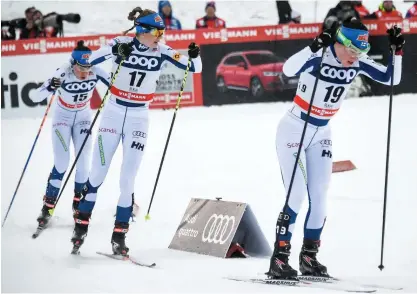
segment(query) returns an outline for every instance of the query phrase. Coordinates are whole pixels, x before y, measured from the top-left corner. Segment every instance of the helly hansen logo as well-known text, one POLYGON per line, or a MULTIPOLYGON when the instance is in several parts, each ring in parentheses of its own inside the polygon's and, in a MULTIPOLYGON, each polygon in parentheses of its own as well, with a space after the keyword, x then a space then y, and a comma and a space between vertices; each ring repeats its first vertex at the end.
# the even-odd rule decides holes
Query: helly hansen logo
POLYGON ((80 134, 84 134, 82 133, 88 134, 89 133, 89 129, 81 129, 80 132, 80 134))
POLYGON ((143 151, 144 149, 144 144, 142 144, 139 142, 133 141, 131 145, 131 148, 136 148, 138 150, 143 151))
POLYGON ((329 150, 323 150, 322 153, 322 157, 326 157, 326 156, 330 158, 332 158, 332 152, 329 150))
POLYGON ((348 84, 352 82, 352 80, 356 77, 357 73, 358 70, 356 68, 352 68, 346 69, 337 67, 333 67, 329 65, 324 65, 320 71, 323 80, 340 84, 348 84))

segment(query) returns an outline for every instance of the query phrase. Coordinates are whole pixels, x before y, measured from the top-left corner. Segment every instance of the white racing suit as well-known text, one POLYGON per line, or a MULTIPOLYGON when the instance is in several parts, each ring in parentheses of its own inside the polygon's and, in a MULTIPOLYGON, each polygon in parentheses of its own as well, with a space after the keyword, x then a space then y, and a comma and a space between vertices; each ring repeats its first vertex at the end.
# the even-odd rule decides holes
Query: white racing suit
MULTIPOLYGON (((52 95, 54 95, 56 105, 52 121, 52 127, 51 131, 54 157, 54 165, 48 179, 45 197, 54 198, 58 196, 62 180, 69 164, 70 156, 70 141, 73 140, 75 153, 78 154, 80 148, 91 125, 92 117, 92 111, 90 107, 90 100, 97 83, 100 79, 104 84, 108 85, 110 76, 98 67, 92 67, 89 75, 86 80, 80 80, 74 74, 70 63, 67 63, 56 70, 53 76, 37 89, 32 98, 33 102, 40 102, 52 95), (55 92, 48 87, 53 77, 60 79, 62 85, 55 92)), ((74 193, 81 192, 86 182, 89 168, 91 151, 92 140, 88 139, 81 153, 76 166, 74 193)))
MULTIPOLYGON (((339 109, 354 78, 361 73, 378 82, 389 85, 393 69, 395 73, 394 85, 399 84, 401 78, 402 56, 396 54, 394 70, 391 59, 387 68, 375 62, 367 56, 362 57, 350 67, 343 67, 337 58, 332 45, 325 53, 314 99, 296 170, 295 176, 287 206, 283 214, 278 218, 276 236, 281 241, 287 241, 291 240, 293 229, 304 198, 308 195, 309 207, 304 226, 304 238, 319 242, 326 217, 327 192, 332 171, 332 139, 329 121, 339 109), (279 234, 278 230, 278 224, 282 226, 279 234)), ((283 71, 286 76, 300 76, 297 92, 291 107, 278 124, 276 136, 276 148, 286 193, 288 192, 297 153, 312 94, 314 84, 320 65, 323 50, 313 53, 308 46, 289 58, 284 65, 283 71)))
MULTIPOLYGON (((188 58, 173 50, 167 45, 161 44, 155 49, 149 48, 140 43, 136 38, 122 36, 112 40, 110 44, 94 52, 90 58, 91 64, 96 64, 108 59, 113 58, 113 73, 115 72, 122 58, 112 55, 112 46, 118 43, 133 43, 134 50, 121 67, 110 90, 111 95, 102 112, 97 138, 94 144, 92 165, 86 186, 86 195, 84 200, 80 202, 79 209, 80 213, 91 213, 95 205, 98 189, 103 182, 109 169, 112 158, 121 139, 123 150, 123 158, 120 177, 120 195, 117 207, 116 221, 125 223, 129 221, 134 200, 134 189, 135 179, 147 144, 148 128, 148 109, 154 95, 161 71, 162 66, 164 62, 169 62, 180 68, 185 69, 188 63, 188 58)), ((201 72, 202 68, 201 57, 192 60, 190 70, 192 72, 201 72)))

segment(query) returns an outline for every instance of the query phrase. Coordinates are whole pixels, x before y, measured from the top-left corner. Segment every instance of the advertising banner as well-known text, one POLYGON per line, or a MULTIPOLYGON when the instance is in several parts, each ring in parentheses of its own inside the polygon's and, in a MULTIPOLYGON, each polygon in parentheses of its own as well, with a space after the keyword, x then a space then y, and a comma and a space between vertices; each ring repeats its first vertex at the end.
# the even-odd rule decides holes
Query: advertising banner
MULTIPOLYGON (((321 24, 315 23, 232 28, 168 31, 164 36, 164 40, 168 45, 186 55, 189 42, 197 42, 201 47, 201 54, 203 62, 203 74, 190 74, 182 98, 181 106, 192 106, 235 103, 278 101, 288 101, 292 99, 299 79, 286 77, 282 72, 283 63, 293 54, 308 45, 321 30, 321 24)), ((48 102, 33 104, 29 98, 30 92, 50 76, 56 68, 68 60, 70 53, 76 46, 77 41, 82 39, 94 51, 118 35, 111 34, 99 34, 101 35, 58 38, 3 41, 1 45, 2 53, 2 118, 13 117, 41 116, 48 102)), ((386 64, 390 55, 386 30, 393 25, 401 26, 406 39, 403 62, 402 83, 394 88, 395 93, 404 93, 417 92, 415 62, 417 58, 417 20, 405 19, 399 22, 370 20, 365 22, 371 34, 370 41, 372 48, 368 55, 376 61, 386 64)), ((158 85, 154 101, 150 106, 154 108, 167 108, 175 106, 184 72, 167 63, 163 70, 158 85)), ((355 97, 387 94, 387 86, 376 83, 362 76, 355 79, 347 97, 355 97)), ((100 82, 92 102, 93 108, 99 104, 98 98, 103 96, 106 89, 100 82)), ((112 65, 108 61, 99 65, 109 71, 112 65)))

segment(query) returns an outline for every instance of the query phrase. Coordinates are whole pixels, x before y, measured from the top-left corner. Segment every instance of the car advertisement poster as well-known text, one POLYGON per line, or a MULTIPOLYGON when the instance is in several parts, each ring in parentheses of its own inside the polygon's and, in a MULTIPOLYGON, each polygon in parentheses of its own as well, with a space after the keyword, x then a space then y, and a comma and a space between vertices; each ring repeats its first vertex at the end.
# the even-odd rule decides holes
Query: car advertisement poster
POLYGON ((272 42, 227 43, 220 46, 215 44, 202 46, 202 51, 203 65, 202 84, 204 96, 204 105, 215 105, 233 103, 268 102, 269 101, 290 101, 293 97, 298 84, 298 77, 288 77, 283 74, 283 65, 289 56, 309 44, 310 40, 298 40, 297 43, 289 48, 285 45, 286 41, 272 42))
MULTIPOLYGON (((313 41, 310 39, 300 39, 296 40, 279 40, 213 44, 201 45, 201 53, 203 64, 202 80, 203 100, 204 105, 215 105, 241 103, 249 103, 279 101, 291 101, 294 97, 298 84, 298 77, 288 77, 283 74, 283 65, 290 56, 309 45, 313 41)), ((387 86, 374 81, 363 75, 358 75, 351 84, 346 98, 379 95, 385 95, 387 91, 387 86)), ((390 58, 390 54, 386 36, 370 36, 371 49, 368 54, 373 60, 386 66, 390 58)), ((402 75, 401 85, 394 87, 394 93, 416 92, 415 75, 402 75)), ((404 60, 411 58, 416 55, 410 45, 404 49, 404 60)), ((403 72, 415 72, 414 63, 404 61, 403 65, 403 72)), ((416 44, 417 38, 408 38, 406 42, 416 44)))

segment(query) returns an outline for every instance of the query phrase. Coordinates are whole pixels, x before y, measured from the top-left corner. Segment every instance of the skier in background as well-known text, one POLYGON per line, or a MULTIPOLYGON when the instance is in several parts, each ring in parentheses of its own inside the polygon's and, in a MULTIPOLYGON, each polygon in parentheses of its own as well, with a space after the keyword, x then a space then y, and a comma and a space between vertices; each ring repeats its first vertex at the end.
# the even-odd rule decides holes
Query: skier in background
MULTIPOLYGON (((72 52, 70 61, 58 68, 51 78, 46 81, 42 86, 38 88, 32 98, 33 102, 40 102, 52 95, 55 95, 56 105, 52 122, 52 139, 54 158, 54 165, 47 181, 47 186, 43 201, 43 206, 40 214, 37 220, 40 227, 46 226, 50 220, 61 185, 62 180, 69 164, 70 154, 70 142, 71 136, 74 144, 75 153, 78 153, 92 122, 92 112, 89 103, 98 80, 102 81, 108 87, 110 76, 100 68, 95 66, 91 66, 88 60, 92 50, 85 46, 83 41, 79 41, 76 48, 72 52)), ((91 140, 87 140, 86 144, 83 151, 78 160, 76 169, 74 191, 73 208, 74 210, 77 206, 81 196, 81 192, 87 180, 90 160, 91 148, 91 140)))

